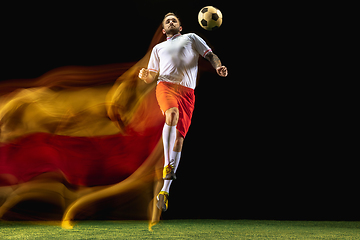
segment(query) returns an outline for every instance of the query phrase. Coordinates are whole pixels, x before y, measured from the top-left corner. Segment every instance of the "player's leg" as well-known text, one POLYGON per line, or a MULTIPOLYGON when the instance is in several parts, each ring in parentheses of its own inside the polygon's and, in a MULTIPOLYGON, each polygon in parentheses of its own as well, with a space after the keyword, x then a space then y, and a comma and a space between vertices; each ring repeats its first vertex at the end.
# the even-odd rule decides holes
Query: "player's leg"
POLYGON ((180 152, 182 151, 183 141, 184 143, 184 138, 180 133, 177 129, 177 131, 176 138, 173 149, 174 152, 180 152))
MULTIPOLYGON (((173 163, 174 161, 174 173, 176 173, 180 161, 181 153, 182 148, 184 139, 178 131, 177 130, 177 135, 174 147, 170 154, 170 158, 173 163)), ((164 180, 164 184, 162 189, 160 190, 169 193, 170 186, 172 182, 172 180, 164 180)))
POLYGON ((176 139, 174 145, 170 154, 170 161, 173 161, 174 163, 174 171, 175 173, 177 169, 180 161, 181 153, 184 140, 184 137, 178 132, 180 131, 176 131, 176 139))
POLYGON ((164 113, 166 122, 164 127, 165 131, 163 135, 165 159, 165 165, 163 173, 164 183, 162 188, 157 197, 157 207, 165 212, 168 207, 168 200, 170 187, 173 179, 174 179, 180 160, 181 153, 184 139, 188 130, 189 130, 193 109, 194 111, 195 96, 192 89, 184 88, 180 91, 184 93, 179 94, 168 91, 166 84, 160 82, 157 87, 157 99, 161 109, 164 113), (173 130, 177 131, 176 132, 175 138, 173 134, 173 130), (170 166, 170 171, 167 171, 167 166, 170 166), (168 178, 167 172, 170 173, 168 178), (168 128, 173 127, 171 130, 168 128))
MULTIPOLYGON (((170 158, 173 159, 174 165, 174 175, 179 165, 182 147, 183 145, 184 137, 178 132, 180 131, 175 131, 177 132, 175 141, 174 146, 170 154, 170 158)), ((159 194, 158 195, 158 201, 157 205, 159 209, 162 209, 162 211, 166 211, 168 208, 168 201, 170 189, 171 184, 173 180, 164 180, 164 183, 162 188, 159 194)))
POLYGON ((165 160, 164 165, 163 178, 168 180, 175 179, 175 175, 174 171, 176 163, 176 159, 171 155, 175 155, 171 152, 173 152, 174 145, 176 141, 176 125, 178 121, 179 117, 179 112, 178 108, 174 107, 169 109, 165 112, 165 122, 162 135, 164 148, 164 156, 165 160))

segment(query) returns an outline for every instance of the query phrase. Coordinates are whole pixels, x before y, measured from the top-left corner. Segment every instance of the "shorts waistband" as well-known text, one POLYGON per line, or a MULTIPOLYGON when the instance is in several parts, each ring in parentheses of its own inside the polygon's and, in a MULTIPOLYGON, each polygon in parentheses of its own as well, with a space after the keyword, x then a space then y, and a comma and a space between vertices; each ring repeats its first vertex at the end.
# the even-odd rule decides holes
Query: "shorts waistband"
POLYGON ((157 82, 157 84, 161 84, 159 83, 169 86, 167 87, 182 89, 186 91, 194 91, 194 89, 184 86, 180 84, 170 82, 161 80, 157 82))

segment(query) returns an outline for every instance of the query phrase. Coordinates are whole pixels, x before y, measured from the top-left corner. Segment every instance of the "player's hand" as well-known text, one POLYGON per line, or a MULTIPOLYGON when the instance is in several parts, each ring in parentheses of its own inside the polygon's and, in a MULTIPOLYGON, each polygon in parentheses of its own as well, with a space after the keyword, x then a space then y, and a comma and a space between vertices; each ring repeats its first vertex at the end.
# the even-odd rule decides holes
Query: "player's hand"
POLYGON ((216 68, 216 71, 218 75, 222 77, 226 77, 228 75, 228 71, 226 67, 225 66, 221 66, 221 67, 216 68))
POLYGON ((144 81, 146 82, 147 79, 149 75, 149 70, 145 68, 142 68, 139 73, 138 77, 144 81))

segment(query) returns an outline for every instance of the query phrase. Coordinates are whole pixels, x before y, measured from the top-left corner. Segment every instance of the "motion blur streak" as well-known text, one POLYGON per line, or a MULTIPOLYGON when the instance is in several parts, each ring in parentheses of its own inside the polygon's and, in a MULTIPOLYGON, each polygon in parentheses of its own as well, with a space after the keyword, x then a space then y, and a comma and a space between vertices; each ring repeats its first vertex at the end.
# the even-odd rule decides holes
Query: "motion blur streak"
MULTIPOLYGON (((0 83, 0 218, 6 219, 63 220, 63 227, 70 228, 72 220, 93 218, 150 219, 152 224, 161 218, 153 200, 162 184, 159 175, 163 160, 161 134, 164 120, 155 97, 155 83, 148 85, 139 80, 137 76, 140 68, 147 67, 150 51, 138 63, 123 63, 91 67, 62 67, 51 71, 36 79, 28 80, 13 80, 0 83)), ((148 50, 163 39, 160 26, 153 39, 148 50)))

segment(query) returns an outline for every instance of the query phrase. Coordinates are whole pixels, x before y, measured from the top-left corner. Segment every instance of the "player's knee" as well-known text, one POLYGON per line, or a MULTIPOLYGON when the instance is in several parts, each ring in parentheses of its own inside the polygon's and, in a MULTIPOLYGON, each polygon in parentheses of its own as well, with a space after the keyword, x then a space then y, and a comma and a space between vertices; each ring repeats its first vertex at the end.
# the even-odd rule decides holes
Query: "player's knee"
POLYGON ((173 108, 168 109, 165 113, 166 117, 166 123, 171 126, 173 126, 177 124, 179 116, 179 112, 178 108, 175 107, 173 108))
POLYGON ((166 112, 166 114, 173 116, 175 116, 179 114, 179 111, 177 107, 175 107, 168 109, 166 112))

